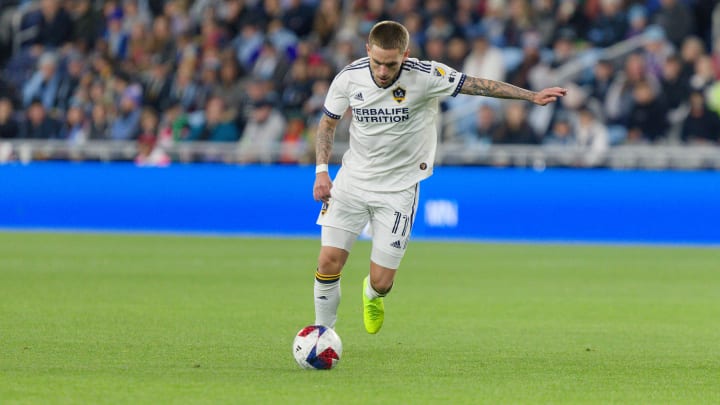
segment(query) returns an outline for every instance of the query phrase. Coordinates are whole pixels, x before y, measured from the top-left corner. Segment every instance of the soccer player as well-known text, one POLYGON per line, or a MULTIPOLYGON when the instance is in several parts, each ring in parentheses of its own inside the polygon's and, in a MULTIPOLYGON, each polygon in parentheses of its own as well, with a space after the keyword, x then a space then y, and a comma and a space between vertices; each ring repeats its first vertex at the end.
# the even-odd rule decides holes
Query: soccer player
POLYGON ((341 294, 340 275, 355 241, 366 225, 370 224, 372 239, 369 276, 364 279, 362 291, 366 332, 373 334, 379 332, 384 320, 384 298, 390 291, 406 249, 417 210, 419 191, 419 182, 432 174, 437 141, 436 120, 439 97, 466 94, 508 99, 519 99, 543 106, 567 94, 567 89, 555 87, 535 92, 502 82, 468 76, 436 61, 422 61, 409 57, 409 33, 403 25, 392 21, 381 21, 371 29, 366 47, 367 56, 348 65, 335 76, 325 100, 324 114, 318 126, 316 152, 316 177, 313 190, 315 200, 324 202, 317 222, 321 227, 321 244, 314 286, 315 323, 334 328, 341 294), (328 167, 336 126, 342 115, 349 107, 352 112, 349 148, 343 157, 341 167, 333 181, 329 178, 328 167))

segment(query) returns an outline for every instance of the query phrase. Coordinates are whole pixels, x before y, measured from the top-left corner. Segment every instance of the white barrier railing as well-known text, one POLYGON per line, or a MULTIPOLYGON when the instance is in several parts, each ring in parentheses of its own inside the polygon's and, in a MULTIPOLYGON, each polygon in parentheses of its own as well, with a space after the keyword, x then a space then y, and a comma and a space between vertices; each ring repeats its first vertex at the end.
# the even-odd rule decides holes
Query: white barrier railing
MULTIPOLYGON (((487 145, 439 144, 436 159, 438 165, 470 165, 544 168, 549 167, 588 167, 678 169, 720 169, 720 146, 650 145, 630 145, 613 147, 601 156, 593 155, 591 160, 587 151, 572 147, 524 145, 487 145)), ((134 161, 138 157, 139 151, 137 142, 91 141, 78 145, 70 144, 64 141, 15 140, 0 142, 0 163, 57 160, 82 161, 134 161)), ((161 148, 162 152, 172 162, 218 162, 230 164, 292 162, 311 164, 314 158, 314 147, 303 143, 291 144, 279 144, 266 150, 241 149, 238 143, 185 142, 161 148)), ((339 163, 348 145, 344 143, 336 143, 331 158, 332 163, 339 163)))

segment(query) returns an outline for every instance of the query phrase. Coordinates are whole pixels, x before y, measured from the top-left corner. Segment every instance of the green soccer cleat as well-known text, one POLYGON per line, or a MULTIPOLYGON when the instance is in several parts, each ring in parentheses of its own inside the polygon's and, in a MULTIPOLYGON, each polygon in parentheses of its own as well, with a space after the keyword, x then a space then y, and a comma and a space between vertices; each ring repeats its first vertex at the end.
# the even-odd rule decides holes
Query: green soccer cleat
POLYGON ((369 277, 366 277, 363 282, 363 290, 362 294, 363 300, 363 318, 366 331, 371 334, 377 334, 383 325, 384 317, 384 307, 383 298, 379 297, 371 300, 366 296, 365 292, 369 282, 369 277))

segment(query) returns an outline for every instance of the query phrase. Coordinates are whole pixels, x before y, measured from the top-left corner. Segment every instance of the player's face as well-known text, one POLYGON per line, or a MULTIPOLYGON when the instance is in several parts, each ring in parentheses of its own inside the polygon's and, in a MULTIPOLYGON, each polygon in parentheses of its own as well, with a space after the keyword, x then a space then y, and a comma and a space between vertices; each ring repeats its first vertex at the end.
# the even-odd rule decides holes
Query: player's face
POLYGON ((409 50, 403 52, 398 49, 383 49, 375 45, 366 45, 366 49, 370 60, 370 67, 375 82, 381 87, 385 87, 389 85, 397 78, 403 63, 409 56, 409 50))

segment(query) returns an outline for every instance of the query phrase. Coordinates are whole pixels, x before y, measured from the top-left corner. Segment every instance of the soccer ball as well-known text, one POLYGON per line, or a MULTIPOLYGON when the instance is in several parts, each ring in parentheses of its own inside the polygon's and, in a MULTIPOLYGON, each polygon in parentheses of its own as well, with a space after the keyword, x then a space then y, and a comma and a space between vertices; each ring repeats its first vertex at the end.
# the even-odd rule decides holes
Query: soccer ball
POLYGON ((293 356, 300 367, 306 369, 330 369, 337 365, 342 354, 342 343, 340 338, 333 329, 320 325, 311 325, 302 329, 297 333, 293 342, 293 356))

